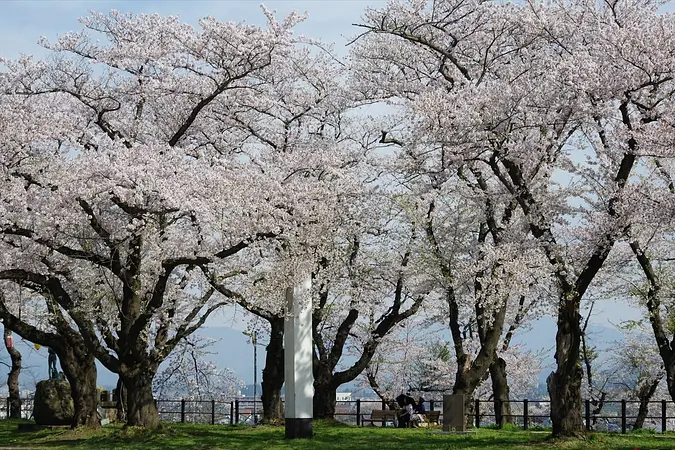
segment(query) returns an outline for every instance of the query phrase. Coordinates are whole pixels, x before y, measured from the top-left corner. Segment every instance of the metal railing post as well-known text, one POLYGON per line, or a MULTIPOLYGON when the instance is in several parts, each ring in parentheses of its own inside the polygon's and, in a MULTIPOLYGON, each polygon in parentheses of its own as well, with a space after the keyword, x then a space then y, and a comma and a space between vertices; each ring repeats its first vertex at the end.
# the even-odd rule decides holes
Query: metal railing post
POLYGON ((621 430, 622 434, 626 434, 626 400, 622 398, 621 403, 621 430))
POLYGON ((181 423, 185 423, 185 407, 186 403, 185 399, 182 399, 181 402, 181 423))
POLYGON ((589 431, 591 430, 590 411, 590 400, 586 398, 585 403, 585 412, 586 430, 589 431))
POLYGON ((529 426, 529 420, 528 403, 528 399, 524 399, 523 404, 523 428, 524 430, 528 430, 529 426))
POLYGON ((475 426, 476 428, 480 428, 480 400, 476 399, 475 402, 475 426))
POLYGON ((667 405, 666 400, 662 400, 662 409, 661 413, 662 427, 662 433, 665 433, 667 429, 667 405))
POLYGON ((359 426, 361 425, 361 403, 360 399, 357 399, 356 402, 356 425, 359 426))
POLYGON ((497 397, 496 406, 495 416, 496 424, 500 430, 501 429, 503 428, 503 417, 502 413, 503 409, 503 400, 497 397))
POLYGON ((211 424, 214 425, 215 423, 215 400, 211 400, 211 424))
POLYGON ((239 408, 240 404, 239 399, 236 399, 235 402, 234 423, 237 424, 239 423, 239 408))
POLYGON ((230 410, 229 419, 230 425, 233 425, 234 415, 234 403, 232 400, 230 403, 230 410))

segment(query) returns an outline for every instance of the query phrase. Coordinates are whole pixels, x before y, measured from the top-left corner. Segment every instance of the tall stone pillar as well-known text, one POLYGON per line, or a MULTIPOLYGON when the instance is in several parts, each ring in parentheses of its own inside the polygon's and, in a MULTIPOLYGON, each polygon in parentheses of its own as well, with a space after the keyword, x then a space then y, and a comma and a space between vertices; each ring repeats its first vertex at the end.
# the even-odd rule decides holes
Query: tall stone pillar
POLYGON ((314 392, 312 359, 313 353, 312 330, 312 308, 310 291, 311 287, 311 276, 308 275, 302 282, 286 290, 287 312, 284 331, 285 385, 285 438, 312 438, 313 396, 314 392))

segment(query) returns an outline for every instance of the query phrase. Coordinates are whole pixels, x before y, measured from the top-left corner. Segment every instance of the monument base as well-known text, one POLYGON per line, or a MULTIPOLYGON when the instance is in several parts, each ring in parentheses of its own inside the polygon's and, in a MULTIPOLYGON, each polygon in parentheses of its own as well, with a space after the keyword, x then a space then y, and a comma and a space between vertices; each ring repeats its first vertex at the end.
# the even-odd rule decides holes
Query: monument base
POLYGON ((431 432, 435 434, 448 435, 473 435, 477 434, 477 430, 473 429, 474 430, 458 431, 449 431, 435 430, 431 432))
POLYGON ((313 438, 312 423, 312 418, 285 418, 285 439, 308 438, 313 438))

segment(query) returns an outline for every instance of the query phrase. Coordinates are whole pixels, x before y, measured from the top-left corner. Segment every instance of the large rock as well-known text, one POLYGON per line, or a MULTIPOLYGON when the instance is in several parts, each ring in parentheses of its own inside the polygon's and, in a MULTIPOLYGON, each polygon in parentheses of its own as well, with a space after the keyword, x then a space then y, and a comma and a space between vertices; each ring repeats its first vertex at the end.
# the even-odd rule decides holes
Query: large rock
POLYGON ((37 383, 34 399, 33 415, 36 423, 42 425, 70 425, 74 415, 74 407, 69 384, 67 381, 55 380, 44 380, 37 383))

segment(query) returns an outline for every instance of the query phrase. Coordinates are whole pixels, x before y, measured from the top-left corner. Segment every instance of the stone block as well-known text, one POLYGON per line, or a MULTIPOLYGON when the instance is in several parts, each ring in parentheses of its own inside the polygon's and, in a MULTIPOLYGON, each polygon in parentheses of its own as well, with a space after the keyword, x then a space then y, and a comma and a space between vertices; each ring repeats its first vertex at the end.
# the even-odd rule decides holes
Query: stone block
POLYGON ((456 394, 452 395, 443 395, 443 431, 448 432, 452 431, 459 432, 466 432, 466 427, 465 396, 462 394, 456 394))
POLYGON ((70 386, 67 381, 55 380, 44 380, 37 383, 35 392, 33 414, 35 421, 38 425, 71 425, 74 414, 74 405, 71 395, 70 386))

